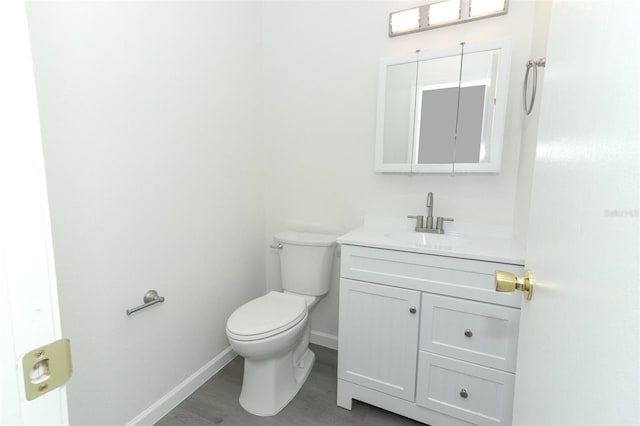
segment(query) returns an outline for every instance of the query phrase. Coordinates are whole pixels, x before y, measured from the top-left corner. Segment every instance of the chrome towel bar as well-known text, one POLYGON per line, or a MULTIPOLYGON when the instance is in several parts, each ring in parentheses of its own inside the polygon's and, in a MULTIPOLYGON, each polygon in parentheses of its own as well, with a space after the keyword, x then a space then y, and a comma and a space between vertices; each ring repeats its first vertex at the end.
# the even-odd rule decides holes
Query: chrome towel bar
POLYGON ((127 317, 134 313, 141 310, 149 307, 155 304, 164 302, 165 298, 158 295, 157 291, 153 290, 149 290, 144 296, 143 300, 144 304, 127 310, 126 311, 127 317))

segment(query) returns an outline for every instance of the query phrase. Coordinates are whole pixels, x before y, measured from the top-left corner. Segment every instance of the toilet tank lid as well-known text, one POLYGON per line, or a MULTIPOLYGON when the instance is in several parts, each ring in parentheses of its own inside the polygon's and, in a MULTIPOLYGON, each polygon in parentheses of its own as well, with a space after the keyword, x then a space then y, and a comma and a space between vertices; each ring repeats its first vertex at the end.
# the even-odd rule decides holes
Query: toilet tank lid
POLYGON ((335 245, 338 237, 338 235, 314 233, 288 231, 277 233, 274 237, 277 241, 290 244, 299 245, 322 246, 330 246, 335 245))

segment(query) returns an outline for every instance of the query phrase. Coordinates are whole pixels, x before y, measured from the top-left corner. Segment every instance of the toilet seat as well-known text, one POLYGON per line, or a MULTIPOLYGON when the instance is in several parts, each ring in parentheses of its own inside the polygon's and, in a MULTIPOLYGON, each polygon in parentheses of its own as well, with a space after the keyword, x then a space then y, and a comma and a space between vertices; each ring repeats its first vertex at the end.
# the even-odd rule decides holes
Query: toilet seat
POLYGON ((307 304, 304 298, 288 294, 272 291, 266 295, 249 301, 234 311, 227 321, 227 335, 233 339, 246 341, 262 339, 276 335, 293 327, 304 319, 307 315, 307 304))

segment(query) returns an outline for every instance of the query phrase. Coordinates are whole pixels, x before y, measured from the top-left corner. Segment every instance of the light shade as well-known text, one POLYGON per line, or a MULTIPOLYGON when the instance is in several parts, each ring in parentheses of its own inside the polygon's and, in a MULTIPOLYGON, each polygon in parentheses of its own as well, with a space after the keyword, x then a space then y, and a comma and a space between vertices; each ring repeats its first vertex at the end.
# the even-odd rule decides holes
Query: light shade
POLYGON ((428 10, 428 25, 430 26, 442 24, 454 21, 460 20, 460 0, 448 0, 442 2, 431 4, 428 10))
POLYGON ((414 8, 390 14, 390 34, 395 34, 418 30, 420 27, 420 8, 414 8))
POLYGON ((493 14, 501 12, 505 10, 506 0, 471 0, 470 2, 469 15, 471 18, 489 14, 493 14))

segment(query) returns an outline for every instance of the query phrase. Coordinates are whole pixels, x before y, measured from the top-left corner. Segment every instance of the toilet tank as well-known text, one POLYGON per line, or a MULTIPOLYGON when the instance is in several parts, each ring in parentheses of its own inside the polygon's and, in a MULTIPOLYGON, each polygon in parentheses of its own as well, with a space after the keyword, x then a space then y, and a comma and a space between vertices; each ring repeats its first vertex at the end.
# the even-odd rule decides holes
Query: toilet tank
POLYGON ((337 236, 333 235, 298 232, 288 232, 277 233, 274 239, 283 245, 280 254, 282 289, 303 295, 320 296, 325 294, 330 290, 332 266, 335 253, 337 236))

